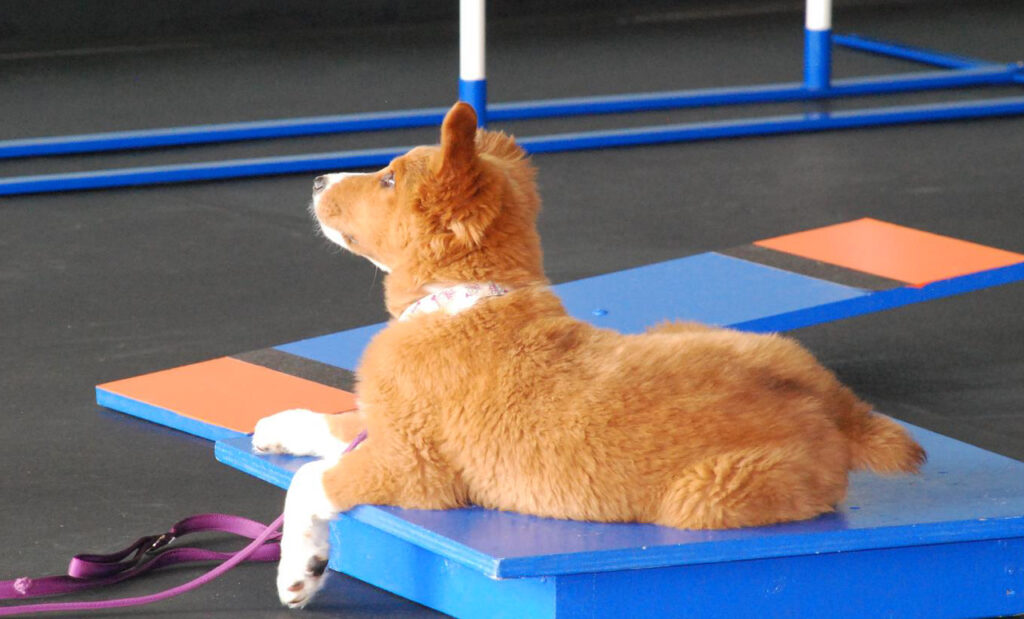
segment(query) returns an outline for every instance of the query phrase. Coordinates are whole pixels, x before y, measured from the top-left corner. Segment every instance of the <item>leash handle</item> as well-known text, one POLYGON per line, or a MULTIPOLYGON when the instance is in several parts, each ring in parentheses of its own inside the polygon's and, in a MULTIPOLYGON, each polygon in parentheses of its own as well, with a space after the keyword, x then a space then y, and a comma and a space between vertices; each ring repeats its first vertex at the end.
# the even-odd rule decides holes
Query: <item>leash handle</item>
MULTIPOLYGON (((175 548, 156 554, 162 549, 176 539, 198 532, 219 531, 254 539, 264 532, 266 525, 243 517, 221 514, 202 514, 183 519, 174 525, 165 533, 141 538, 122 550, 107 554, 81 554, 71 558, 66 575, 34 579, 22 578, 10 581, 0 581, 0 599, 22 599, 70 593, 118 583, 155 569, 191 562, 229 559, 233 555, 196 548, 175 548)), ((271 561, 279 557, 278 541, 281 535, 273 535, 248 559, 255 561, 271 561)))
MULTIPOLYGON (((175 561, 164 561, 164 565, 205 559, 214 555, 230 557, 212 570, 182 585, 154 594, 130 598, 91 602, 46 603, 5 607, 0 608, 0 616, 47 612, 89 611, 148 604, 164 600, 197 588, 216 578, 245 560, 250 559, 263 549, 260 560, 267 561, 276 559, 279 555, 278 541, 283 520, 283 514, 267 527, 243 518, 218 514, 204 514, 196 518, 235 519, 258 525, 264 529, 244 549, 232 555, 188 548, 176 549, 163 553, 143 566, 149 566, 176 551, 191 551, 175 561), (206 553, 201 558, 198 553, 206 553)), ((57 583, 50 578, 33 581, 24 578, 0 583, 11 588, 22 597, 29 595, 44 595, 67 592, 109 584, 109 576, 90 583, 85 580, 85 586, 78 586, 68 590, 37 594, 31 591, 36 582, 57 583), (26 592, 18 591, 27 587, 26 592)), ((129 568, 114 576, 116 583, 154 568, 150 567, 134 572, 129 568)), ((137 542, 123 552, 109 555, 92 555, 92 557, 109 558, 124 553, 131 554, 137 542)), ((5 590, 0 589, 0 598, 4 597, 5 590)), ((54 577, 61 579, 74 577, 54 577)), ((96 563, 102 565, 104 560, 96 563)))

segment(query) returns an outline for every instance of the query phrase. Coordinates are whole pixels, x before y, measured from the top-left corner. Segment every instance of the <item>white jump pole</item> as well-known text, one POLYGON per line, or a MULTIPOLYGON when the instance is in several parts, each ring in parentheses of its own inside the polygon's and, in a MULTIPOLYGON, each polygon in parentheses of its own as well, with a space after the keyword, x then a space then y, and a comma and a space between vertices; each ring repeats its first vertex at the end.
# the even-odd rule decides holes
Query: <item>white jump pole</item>
POLYGON ((804 69, 804 86, 810 90, 825 90, 829 88, 831 80, 831 40, 832 18, 832 0, 806 0, 805 28, 804 69))
POLYGON ((479 126, 486 126, 486 99, 485 47, 486 35, 485 0, 460 0, 460 60, 459 99, 472 105, 477 114, 479 126))

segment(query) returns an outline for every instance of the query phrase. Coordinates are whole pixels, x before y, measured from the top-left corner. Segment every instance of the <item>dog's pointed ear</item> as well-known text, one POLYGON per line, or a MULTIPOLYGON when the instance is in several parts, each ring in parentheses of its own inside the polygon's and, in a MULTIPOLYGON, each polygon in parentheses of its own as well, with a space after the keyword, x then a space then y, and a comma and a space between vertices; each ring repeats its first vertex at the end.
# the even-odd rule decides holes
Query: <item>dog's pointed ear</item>
POLYGON ((443 174, 463 174, 472 167, 476 159, 476 149, 475 145, 477 125, 477 116, 471 105, 463 102, 457 102, 446 115, 441 126, 441 155, 437 163, 436 173, 443 174))
POLYGON ((488 227, 497 215, 500 205, 500 193, 489 165, 481 160, 477 152, 477 116, 472 107, 463 101, 454 105, 446 115, 441 128, 441 146, 433 162, 434 182, 427 187, 422 202, 426 211, 444 229, 451 233, 455 240, 465 246, 479 246, 488 227))

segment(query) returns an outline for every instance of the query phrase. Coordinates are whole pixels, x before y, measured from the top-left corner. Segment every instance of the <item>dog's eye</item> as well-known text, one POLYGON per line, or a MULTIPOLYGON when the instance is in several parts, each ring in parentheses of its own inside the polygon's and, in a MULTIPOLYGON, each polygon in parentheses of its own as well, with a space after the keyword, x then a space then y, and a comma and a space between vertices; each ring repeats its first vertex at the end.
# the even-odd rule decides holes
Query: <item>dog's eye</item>
POLYGON ((394 172, 389 172, 380 178, 380 183, 381 187, 386 188, 394 188, 395 184, 395 177, 394 172))

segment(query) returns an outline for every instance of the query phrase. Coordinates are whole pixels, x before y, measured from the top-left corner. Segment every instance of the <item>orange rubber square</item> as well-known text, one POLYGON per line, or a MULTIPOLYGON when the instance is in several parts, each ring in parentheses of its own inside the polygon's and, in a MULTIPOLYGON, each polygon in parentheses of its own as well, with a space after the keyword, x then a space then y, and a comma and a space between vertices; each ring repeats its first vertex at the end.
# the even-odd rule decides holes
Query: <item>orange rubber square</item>
POLYGON ((781 236, 756 242, 755 245, 903 282, 918 287, 935 282, 1024 262, 1024 255, 901 226, 869 218, 781 236))
POLYGON ((305 408, 319 412, 330 413, 356 409, 356 399, 352 393, 235 359, 225 357, 103 384, 97 388, 140 402, 167 410, 187 418, 244 433, 252 432, 258 420, 279 411, 294 408, 305 408))

